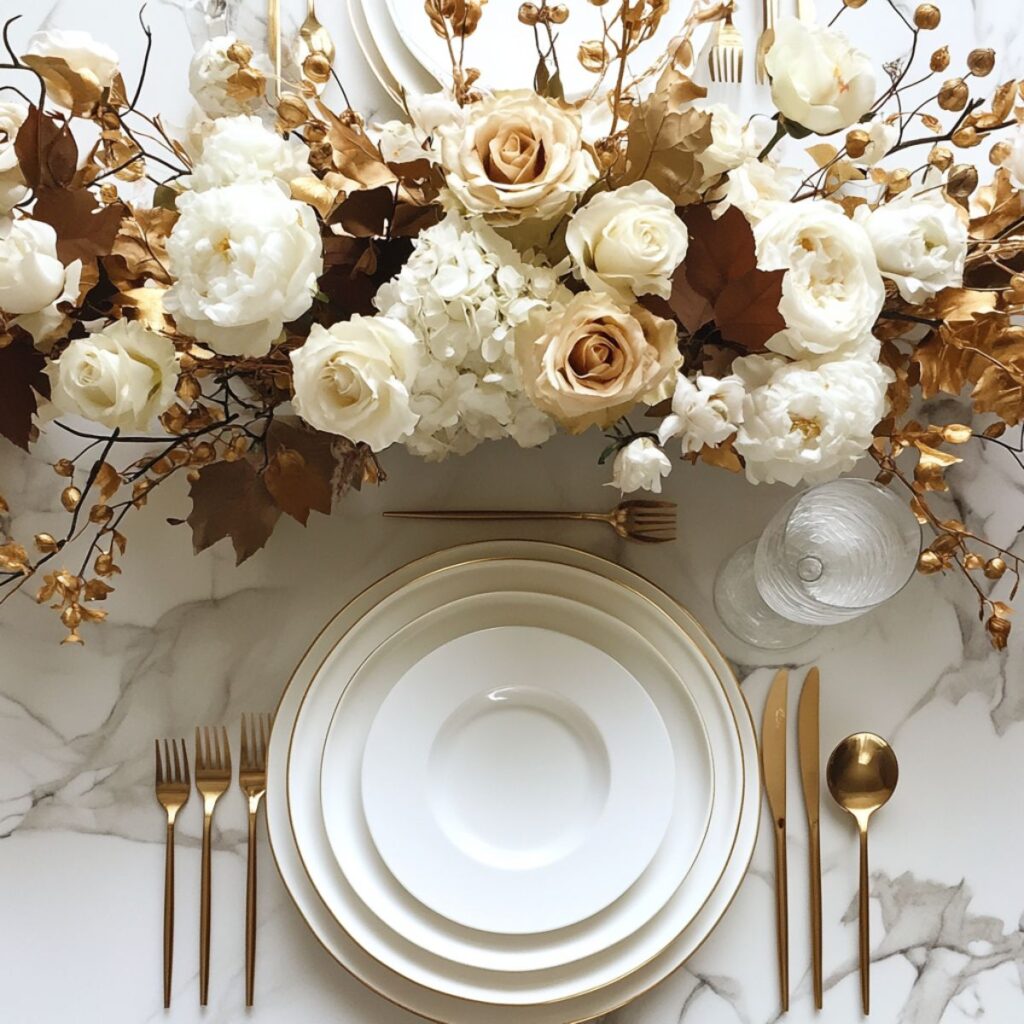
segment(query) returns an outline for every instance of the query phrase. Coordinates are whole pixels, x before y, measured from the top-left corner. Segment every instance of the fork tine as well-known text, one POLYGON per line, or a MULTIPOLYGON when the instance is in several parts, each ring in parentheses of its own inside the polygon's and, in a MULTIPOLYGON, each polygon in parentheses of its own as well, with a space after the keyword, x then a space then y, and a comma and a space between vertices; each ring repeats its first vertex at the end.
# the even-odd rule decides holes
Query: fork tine
POLYGON ((215 726, 212 730, 213 737, 214 767, 218 769, 222 768, 222 756, 220 742, 219 730, 215 726))
POLYGON ((214 748, 211 742, 210 728, 204 725, 204 767, 208 770, 215 767, 214 754, 214 748))
POLYGON ((174 782, 181 782, 182 777, 179 753, 176 741, 172 740, 170 742, 170 746, 173 752, 174 770, 174 782))
POLYGON ((229 741, 226 727, 222 726, 220 730, 223 744, 223 748, 224 760, 221 766, 223 771, 224 770, 230 773, 232 766, 229 741))
POLYGON ((160 743, 158 739, 155 742, 155 769, 156 785, 158 786, 163 783, 163 771, 161 759, 160 743))
POLYGON ((184 781, 186 786, 190 786, 191 782, 186 742, 184 738, 181 738, 180 742, 184 771, 184 781))
POLYGON ((240 742, 240 764, 244 770, 250 766, 250 759, 248 735, 248 717, 244 712, 241 717, 240 742))
POLYGON ((202 753, 201 738, 201 731, 198 725, 195 729, 194 751, 195 749, 195 763, 197 772, 203 769, 204 762, 202 753))
POLYGON ((260 718, 261 752, 261 768, 265 769, 267 761, 269 746, 269 736, 271 725, 271 716, 268 714, 262 714, 260 718))

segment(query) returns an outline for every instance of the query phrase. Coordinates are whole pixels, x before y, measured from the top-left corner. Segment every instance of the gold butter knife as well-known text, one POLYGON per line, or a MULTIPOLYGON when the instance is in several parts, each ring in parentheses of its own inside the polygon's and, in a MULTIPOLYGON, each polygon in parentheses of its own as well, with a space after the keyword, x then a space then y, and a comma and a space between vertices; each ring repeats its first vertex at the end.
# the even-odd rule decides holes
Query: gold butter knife
POLYGON ((268 0, 268 17, 267 21, 268 37, 268 48, 273 65, 275 81, 275 99, 279 102, 281 98, 281 69, 282 65, 281 50, 281 25, 280 0, 268 0))
POLYGON ((770 689, 765 707, 762 725, 761 754, 764 784, 773 821, 776 856, 776 911, 780 993, 782 1012, 789 1010, 788 919, 788 888, 786 846, 786 769, 787 733, 788 669, 782 669, 777 672, 770 689))
POLYGON ((807 674, 801 694, 798 709, 798 744, 801 780, 808 825, 813 988, 816 1009, 821 1010, 823 1005, 822 926, 822 885, 820 847, 820 672, 815 666, 807 674))

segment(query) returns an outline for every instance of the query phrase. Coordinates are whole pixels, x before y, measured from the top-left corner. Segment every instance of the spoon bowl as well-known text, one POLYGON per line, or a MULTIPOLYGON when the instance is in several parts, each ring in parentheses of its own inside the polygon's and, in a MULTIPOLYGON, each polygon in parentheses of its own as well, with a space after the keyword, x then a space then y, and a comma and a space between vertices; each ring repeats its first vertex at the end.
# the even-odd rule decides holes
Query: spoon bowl
POLYGON ((841 741, 829 758, 826 773, 829 790, 835 802, 857 820, 860 840, 860 884, 859 917, 862 1005, 865 1016, 870 1013, 870 969, 868 827, 871 815, 889 801, 897 786, 899 771, 897 758, 890 745, 879 736, 869 733, 856 733, 841 741))

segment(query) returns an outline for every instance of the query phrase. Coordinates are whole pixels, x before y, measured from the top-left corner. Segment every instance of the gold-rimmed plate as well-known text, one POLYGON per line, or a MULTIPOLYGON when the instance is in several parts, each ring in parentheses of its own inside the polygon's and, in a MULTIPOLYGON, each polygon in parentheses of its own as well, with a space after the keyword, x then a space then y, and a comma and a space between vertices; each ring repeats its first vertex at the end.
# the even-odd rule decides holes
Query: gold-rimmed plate
POLYGON ((290 732, 304 690, 303 675, 310 676, 339 636, 382 598, 423 574, 448 565, 486 557, 530 557, 559 561, 600 572, 655 603, 695 640, 720 677, 738 728, 743 756, 742 788, 751 795, 742 805, 739 831, 718 886, 687 928, 659 955, 633 973, 601 989, 562 1002, 530 1007, 488 1006, 486 1011, 489 1022, 529 1022, 533 1024, 556 1024, 598 1016, 637 996, 670 972, 699 946, 726 908, 746 871, 753 845, 759 812, 756 743, 746 704, 724 660, 690 616, 650 584, 624 569, 589 555, 553 545, 524 542, 505 542, 467 546, 430 556, 400 570, 368 590, 341 612, 309 650, 282 700, 271 748, 269 811, 272 843, 281 872, 291 893, 318 938, 337 959, 374 990, 399 1005, 428 1018, 470 1024, 480 1019, 481 1005, 433 992, 384 967, 341 930, 329 915, 303 871, 289 829, 284 775, 290 732))

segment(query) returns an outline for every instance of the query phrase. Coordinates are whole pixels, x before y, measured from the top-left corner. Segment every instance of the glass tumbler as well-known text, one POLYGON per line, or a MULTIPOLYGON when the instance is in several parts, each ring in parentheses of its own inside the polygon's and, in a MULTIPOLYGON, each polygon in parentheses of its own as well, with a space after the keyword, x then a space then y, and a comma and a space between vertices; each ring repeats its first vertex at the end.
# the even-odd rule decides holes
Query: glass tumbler
POLYGON ((913 576, 921 549, 921 527, 907 505, 888 489, 870 481, 850 478, 819 485, 795 497, 776 514, 758 540, 741 547, 722 567, 715 582, 715 608, 730 631, 749 644, 766 649, 783 649, 805 642, 823 626, 841 623, 862 615, 897 594, 913 576))

